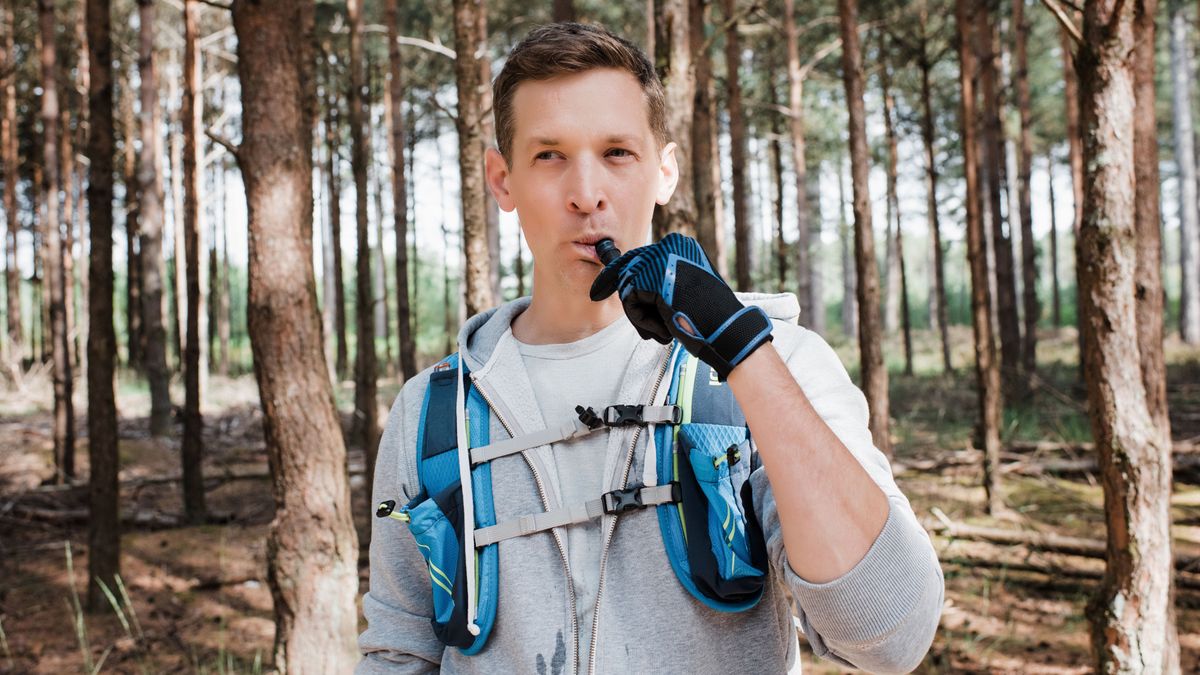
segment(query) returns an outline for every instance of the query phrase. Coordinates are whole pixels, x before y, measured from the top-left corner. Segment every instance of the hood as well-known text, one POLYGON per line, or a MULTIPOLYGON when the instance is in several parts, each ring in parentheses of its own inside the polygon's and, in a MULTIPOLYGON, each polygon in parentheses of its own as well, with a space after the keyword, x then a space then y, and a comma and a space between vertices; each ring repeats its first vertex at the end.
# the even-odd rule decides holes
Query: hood
MULTIPOLYGON (((458 350, 469 370, 478 370, 486 364, 499 340, 510 328, 512 320, 529 306, 532 297, 524 296, 472 316, 462 327, 458 336, 458 350)), ((796 296, 791 293, 766 293, 749 292, 735 294, 742 303, 761 307, 771 319, 793 324, 798 323, 800 308, 796 296)))

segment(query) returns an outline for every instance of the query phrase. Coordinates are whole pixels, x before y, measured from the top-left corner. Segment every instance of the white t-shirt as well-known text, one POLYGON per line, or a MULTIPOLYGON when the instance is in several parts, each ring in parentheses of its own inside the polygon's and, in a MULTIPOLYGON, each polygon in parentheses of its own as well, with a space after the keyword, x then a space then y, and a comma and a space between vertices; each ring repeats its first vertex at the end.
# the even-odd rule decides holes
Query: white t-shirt
MULTIPOLYGON (((641 339, 632 324, 623 316, 591 336, 570 343, 539 345, 517 343, 544 421, 549 427, 576 417, 575 406, 591 407, 599 414, 609 405, 634 402, 616 400, 625 370, 634 349, 641 339)), ((568 557, 573 581, 579 627, 579 656, 586 663, 590 646, 592 619, 598 589, 601 551, 600 519, 566 527, 568 557)), ((608 433, 596 432, 582 437, 553 445, 563 505, 570 505, 598 498, 603 490, 608 433)))

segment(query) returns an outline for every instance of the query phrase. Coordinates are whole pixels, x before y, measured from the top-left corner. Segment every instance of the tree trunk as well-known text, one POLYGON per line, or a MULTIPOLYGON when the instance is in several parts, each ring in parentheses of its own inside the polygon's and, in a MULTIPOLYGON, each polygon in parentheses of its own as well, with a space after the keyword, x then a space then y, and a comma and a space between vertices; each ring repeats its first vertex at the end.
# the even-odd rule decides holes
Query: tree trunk
POLYGON ((1037 323, 1040 317, 1040 307, 1037 296, 1037 273, 1036 250, 1033 236, 1030 185, 1033 158, 1032 143, 1030 91, 1028 76, 1027 37, 1030 27, 1024 13, 1025 0, 1013 0, 1012 18, 1015 40, 1014 64, 1015 86, 1020 121, 1017 186, 1021 235, 1024 324, 1022 348, 1022 367, 1027 375, 1036 372, 1037 323))
POLYGON ((109 607, 100 583, 112 588, 119 573, 120 545, 117 421, 114 387, 116 340, 113 322, 113 160, 114 150, 111 15, 109 0, 90 0, 86 3, 89 81, 88 96, 89 134, 87 144, 89 174, 87 190, 91 257, 89 266, 88 299, 89 323, 87 372, 89 479, 88 556, 88 609, 93 613, 107 612, 109 607))
MULTIPOLYGON (((817 320, 816 313, 822 310, 813 293, 813 280, 815 276, 812 269, 810 245, 811 239, 807 183, 806 135, 803 97, 804 75, 801 71, 798 31, 795 23, 794 0, 784 0, 784 26, 788 66, 787 67, 789 87, 788 93, 789 127, 796 195, 798 236, 796 250, 796 261, 797 293, 800 304, 800 322, 811 329, 817 320)), ((841 173, 840 161, 837 169, 841 173)))
POLYGON ((43 262, 43 270, 50 311, 50 338, 52 345, 54 405, 53 444, 57 484, 74 478, 74 414, 72 398, 73 379, 66 320, 64 258, 59 211, 59 138, 58 133, 59 113, 57 89, 58 70, 55 33, 55 6, 53 0, 38 0, 38 13, 41 38, 40 60, 42 84, 41 107, 43 151, 42 189, 46 256, 43 262))
POLYGON ((463 242, 467 265, 464 275, 466 284, 465 295, 468 317, 494 306, 495 300, 492 289, 484 174, 484 116, 492 114, 484 105, 484 91, 490 89, 490 83, 482 81, 482 70, 477 59, 486 58, 486 49, 482 49, 480 25, 486 26, 486 0, 454 0, 454 27, 457 58, 455 64, 458 104, 456 122, 459 144, 459 157, 463 222, 463 242))
POLYGON ((201 284, 208 271, 201 266, 207 262, 205 255, 204 228, 201 222, 201 183, 200 176, 202 156, 202 104, 200 84, 203 80, 198 39, 200 0, 184 0, 184 85, 182 111, 184 144, 183 171, 185 198, 183 222, 185 232, 187 304, 185 359, 185 396, 182 447, 183 492, 185 513, 189 522, 198 523, 206 519, 206 509, 202 470, 203 442, 202 438, 203 420, 201 411, 207 367, 207 351, 205 341, 207 326, 206 294, 201 284))
POLYGON ((851 158, 859 320, 859 339, 863 388, 870 410, 870 426, 875 446, 889 458, 892 453, 889 431, 889 408, 888 375, 883 359, 879 306, 878 276, 874 252, 871 205, 868 187, 869 157, 866 136, 863 96, 864 84, 861 49, 858 33, 857 0, 838 0, 842 45, 842 68, 849 119, 849 142, 851 158))
POLYGON ((552 16, 554 22, 571 22, 576 21, 576 15, 573 0, 553 0, 553 11, 552 16))
POLYGON ((63 208, 61 217, 63 288, 65 315, 65 330, 68 344, 67 357, 73 372, 77 372, 79 353, 77 339, 75 309, 75 281, 73 248, 74 238, 75 201, 74 196, 75 158, 70 121, 70 109, 74 97, 68 92, 60 106, 59 147, 60 155, 59 170, 61 189, 63 196, 63 208))
POLYGON ((653 49, 648 51, 654 59, 657 72, 664 85, 667 115, 667 126, 670 140, 676 143, 675 156, 679 169, 678 185, 669 202, 656 208, 653 219, 653 236, 656 241, 670 232, 679 232, 688 236, 696 236, 695 226, 697 206, 694 191, 692 143, 696 79, 692 61, 690 10, 690 0, 654 0, 653 25, 653 49))
POLYGON ((1003 217, 1003 194, 1006 181, 1005 150, 1006 145, 1002 117, 1005 108, 997 48, 997 30, 989 7, 977 12, 976 44, 979 54, 979 77, 982 99, 983 129, 981 159, 986 169, 987 194, 989 206, 996 286, 996 312, 999 326, 1001 374, 1007 391, 1015 392, 1019 382, 1019 369, 1021 361, 1021 340, 1016 298, 1013 247, 1009 229, 1010 222, 1003 217))
POLYGON ((140 196, 140 245, 142 318, 145 337, 143 368, 148 380, 151 400, 150 431, 153 436, 165 436, 171 429, 172 413, 169 389, 169 373, 166 360, 166 334, 163 315, 163 279, 165 275, 162 249, 163 213, 164 198, 161 171, 162 155, 159 128, 158 84, 154 43, 155 37, 156 7, 153 0, 139 0, 140 32, 139 48, 141 157, 138 167, 138 180, 140 196))
POLYGON ((15 22, 12 1, 5 0, 0 7, 3 34, 0 49, 4 57, 2 68, 3 109, 0 121, 0 168, 3 172, 4 192, 3 201, 6 218, 5 256, 6 264, 6 328, 10 343, 10 356, 15 370, 19 369, 24 354, 24 337, 21 320, 20 273, 17 257, 17 243, 20 227, 17 211, 17 187, 19 180, 17 115, 14 41, 15 22))
POLYGON ((409 284, 408 245, 408 199, 404 152, 406 146, 403 101, 405 85, 402 62, 398 43, 400 18, 398 0, 387 0, 386 12, 389 40, 389 72, 387 100, 391 110, 391 153, 390 157, 392 186, 394 227, 396 240, 395 258, 396 262, 397 331, 402 380, 406 381, 417 374, 414 336, 412 330, 409 284))
MULTIPOLYGON (((217 324, 218 344, 220 351, 220 358, 217 371, 224 376, 228 376, 231 371, 231 353, 230 348, 232 328, 232 284, 230 270, 228 227, 228 222, 223 216, 221 226, 220 259, 221 272, 220 276, 221 286, 218 298, 217 317, 217 324)), ((225 199, 224 178, 222 176, 222 204, 225 199)))
POLYGON ((340 120, 337 95, 338 87, 333 84, 333 75, 331 72, 327 96, 326 140, 329 152, 328 159, 329 218, 332 247, 332 269, 334 293, 331 301, 335 307, 336 363, 335 370, 340 378, 344 378, 348 372, 347 320, 345 309, 345 288, 343 272, 341 237, 341 179, 339 149, 341 141, 340 120))
POLYGON ((921 96, 922 106, 921 127, 926 167, 927 217, 930 228, 933 267, 930 312, 935 319, 940 336, 944 372, 952 372, 953 368, 950 353, 950 342, 948 332, 948 312, 945 290, 943 251, 939 220, 937 187, 939 176, 936 161, 934 119, 932 100, 931 72, 933 67, 929 54, 928 23, 927 7, 923 4, 920 15, 920 53, 918 64, 921 74, 921 96))
POLYGON ((184 349, 187 315, 185 230, 184 223, 183 150, 182 109, 179 90, 179 68, 176 52, 171 50, 172 77, 168 78, 168 98, 173 101, 180 101, 172 110, 171 115, 172 129, 170 138, 171 190, 173 222, 173 246, 174 272, 173 286, 175 315, 173 319, 175 323, 175 351, 177 359, 177 365, 181 371, 185 357, 184 349))
POLYGON ((1107 565, 1102 590, 1089 606, 1094 650, 1100 672, 1163 672, 1173 658, 1168 654, 1172 571, 1169 502, 1171 479, 1170 441, 1148 407, 1142 375, 1135 297, 1137 274, 1138 166, 1137 129, 1137 35, 1134 3, 1092 0, 1085 5, 1084 38, 1078 58, 1083 129, 1085 180, 1084 217, 1077 245, 1082 321, 1085 332, 1084 369, 1093 434, 1099 450, 1107 525, 1107 565))
POLYGON ((1180 331, 1183 342, 1193 345, 1200 344, 1200 204, 1198 206, 1196 152, 1194 144, 1191 82, 1191 65, 1193 58, 1183 0, 1170 0, 1170 42, 1174 152, 1179 171, 1180 191, 1180 264, 1181 272, 1180 331))
POLYGON ((323 352, 312 262, 312 119, 315 114, 314 61, 309 41, 313 30, 313 2, 266 3, 235 1, 232 19, 238 36, 238 75, 241 82, 244 140, 238 155, 246 188, 249 223, 249 330, 264 419, 276 517, 272 522, 267 548, 268 580, 274 602, 276 626, 273 666, 281 673, 348 672, 359 659, 357 645, 358 542, 352 519, 346 454, 323 352))
MULTIPOLYGON (((123 162, 122 180, 124 188, 126 260, 126 302, 127 364, 132 368, 140 371, 142 367, 142 349, 144 345, 142 334, 141 267, 139 249, 140 191, 137 185, 137 159, 135 139, 138 133, 133 101, 132 79, 127 77, 121 90, 120 105, 121 109, 123 144, 122 152, 123 162)), ((133 65, 122 59, 123 71, 129 74, 133 65)))
MULTIPOLYGON (((1065 113, 1069 156, 1072 180, 1072 194, 1074 209, 1072 229, 1074 241, 1078 242, 1083 216, 1084 176, 1083 155, 1083 141, 1081 132, 1079 87, 1072 42, 1064 29, 1059 31, 1063 56, 1065 113)), ((1076 288, 1077 299, 1076 306, 1077 344, 1080 369, 1083 369, 1084 333, 1082 319, 1079 309, 1080 303, 1078 282, 1076 288)), ((1075 267, 1078 273, 1078 260, 1075 267)))
POLYGON ((1049 270, 1051 278, 1052 298, 1052 320, 1055 328, 1061 327, 1061 306, 1060 285, 1058 273, 1058 234, 1054 180, 1054 158, 1048 154, 1047 161, 1048 185, 1050 218, 1049 243, 1050 255, 1049 270))
POLYGON ((378 267, 374 270, 374 294, 376 298, 375 334, 376 340, 383 342, 384 354, 382 368, 385 373, 392 373, 394 364, 388 327, 391 325, 389 308, 390 304, 387 280, 386 256, 383 245, 384 237, 383 182, 382 169, 373 157, 371 164, 374 168, 374 203, 376 218, 375 224, 377 261, 378 267))
POLYGON ((348 100, 348 116, 351 129, 351 164, 356 187, 356 223, 357 245, 356 268, 356 312, 355 411, 351 438, 360 444, 367 458, 369 485, 373 476, 374 460, 379 434, 377 395, 377 365, 374 338, 374 319, 369 234, 367 190, 367 166, 368 158, 363 99, 364 78, 362 52, 362 6, 359 0, 348 0, 347 7, 350 33, 349 48, 350 90, 348 100))
POLYGON ((738 291, 746 292, 751 290, 752 247, 753 243, 752 228, 748 212, 749 197, 747 186, 746 166, 747 158, 747 133, 741 93, 740 70, 742 48, 737 30, 736 0, 722 0, 722 8, 726 26, 724 35, 726 75, 726 101, 729 118, 730 149, 735 249, 735 278, 738 291))
POLYGON ((711 0, 691 0, 689 8, 690 37, 696 84, 694 96, 692 138, 695 157, 693 179, 697 209, 696 238, 719 273, 724 277, 728 274, 726 261, 723 222, 723 197, 721 191, 721 170, 717 136, 718 124, 711 52, 704 48, 707 43, 706 27, 712 7, 711 0))
POLYGON ((854 335, 857 331, 857 282, 853 262, 850 227, 845 215, 846 201, 844 159, 839 150, 837 158, 838 204, 838 237, 841 244, 841 261, 843 296, 841 313, 843 334, 847 337, 854 335))
POLYGON ((976 98, 974 80, 979 67, 970 39, 971 29, 974 20, 971 0, 957 0, 955 13, 959 43, 961 104, 960 113, 966 189, 966 231, 972 290, 972 317, 979 412, 976 443, 982 446, 984 452, 983 477, 988 514, 995 514, 1003 508, 999 482, 1001 402, 999 366, 997 362, 990 307, 991 297, 987 268, 982 211, 982 196, 978 172, 979 140, 976 133, 976 98))
MULTIPOLYGON (((1168 504, 1168 528, 1170 523, 1169 506, 1173 465, 1166 388, 1166 367, 1163 349, 1164 337, 1164 290, 1161 276, 1162 256, 1159 157, 1156 115, 1156 18, 1159 0, 1139 0, 1135 3, 1134 24, 1134 100, 1135 244, 1136 262, 1134 276, 1135 298, 1135 321, 1142 382, 1149 415, 1165 442, 1162 464, 1168 476, 1166 492, 1162 497, 1168 504)), ((1180 673, 1180 652, 1174 606, 1174 576, 1168 572, 1170 587, 1163 661, 1163 672, 1180 673)), ((1174 545, 1169 535, 1160 544, 1171 550, 1174 545)))
MULTIPOLYGON (((76 238, 80 247, 78 276, 80 283, 80 293, 76 345, 79 362, 78 372, 87 373, 87 362, 86 337, 89 332, 87 306, 89 263, 89 250, 87 246, 86 211, 86 163, 75 162, 76 179, 78 194, 78 214, 76 238)), ((87 10, 85 2, 79 7, 74 27, 77 51, 76 72, 77 110, 76 148, 85 152, 88 141, 89 129, 87 97, 90 86, 90 62, 87 35, 87 10)))
MULTIPOLYGON (((782 145, 783 130, 780 115, 772 115, 770 126, 772 135, 768 144, 773 212, 772 210, 773 234, 771 240, 774 249, 776 288, 777 292, 785 292, 787 288, 787 268, 788 248, 784 233, 785 225, 783 214, 784 191, 782 145)), ((779 105, 778 94, 772 81, 768 87, 771 105, 779 105)))
MULTIPOLYGON (((886 62, 881 65, 881 79, 884 108, 885 135, 887 143, 887 198, 888 228, 891 232, 887 249, 895 264, 889 266, 889 295, 891 295, 892 277, 895 276, 897 296, 889 300, 889 306, 894 306, 902 329, 905 362, 904 373, 910 376, 913 372, 911 328, 903 250, 903 242, 897 189, 898 143, 894 124, 895 102, 891 92, 891 80, 890 65, 886 62)), ((885 54, 885 48, 881 37, 880 53, 885 54)))

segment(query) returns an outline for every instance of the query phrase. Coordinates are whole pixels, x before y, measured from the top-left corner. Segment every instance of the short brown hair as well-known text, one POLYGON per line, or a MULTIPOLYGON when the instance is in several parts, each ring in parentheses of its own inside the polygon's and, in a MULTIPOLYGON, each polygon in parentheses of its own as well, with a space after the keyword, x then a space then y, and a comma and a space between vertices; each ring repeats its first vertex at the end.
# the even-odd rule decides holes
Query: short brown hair
POLYGON ((668 138, 664 89, 651 62, 638 46, 598 25, 589 25, 571 22, 560 22, 540 26, 534 29, 511 51, 505 64, 493 83, 493 110, 498 148, 505 159, 510 162, 514 132, 513 101, 518 86, 522 81, 548 79, 561 75, 578 73, 601 68, 613 68, 627 71, 637 79, 645 96, 650 126, 659 148, 665 146, 668 138))

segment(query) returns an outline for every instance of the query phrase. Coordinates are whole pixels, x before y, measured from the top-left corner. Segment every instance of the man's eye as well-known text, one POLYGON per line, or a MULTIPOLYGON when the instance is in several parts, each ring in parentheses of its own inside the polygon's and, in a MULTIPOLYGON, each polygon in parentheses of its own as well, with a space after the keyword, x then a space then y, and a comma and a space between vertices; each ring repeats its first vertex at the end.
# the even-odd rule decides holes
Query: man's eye
POLYGON ((623 156, 632 157, 633 153, 625 149, 621 148, 614 148, 609 151, 610 156, 623 156), (619 155, 614 153, 623 153, 619 155))
POLYGON ((535 160, 548 159, 552 159, 555 153, 552 151, 544 151, 539 153, 535 156, 535 160))

